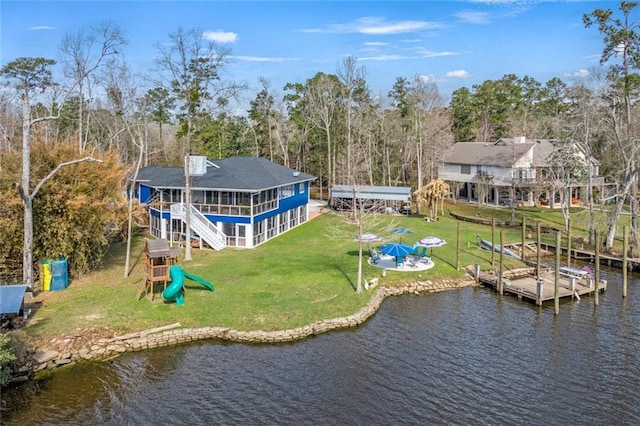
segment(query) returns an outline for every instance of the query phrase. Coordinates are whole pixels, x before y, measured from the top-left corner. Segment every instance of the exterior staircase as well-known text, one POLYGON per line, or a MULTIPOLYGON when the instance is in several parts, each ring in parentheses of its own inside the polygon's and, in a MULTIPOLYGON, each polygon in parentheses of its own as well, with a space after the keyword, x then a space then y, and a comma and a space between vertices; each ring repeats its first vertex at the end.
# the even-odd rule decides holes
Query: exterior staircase
MULTIPOLYGON (((199 211, 194 206, 190 206, 190 224, 191 230, 199 236, 210 246, 216 250, 223 250, 226 246, 226 235, 217 229, 217 227, 211 222, 199 211)), ((185 204, 181 203, 171 204, 171 214, 172 218, 181 220, 186 224, 186 209, 185 204)))

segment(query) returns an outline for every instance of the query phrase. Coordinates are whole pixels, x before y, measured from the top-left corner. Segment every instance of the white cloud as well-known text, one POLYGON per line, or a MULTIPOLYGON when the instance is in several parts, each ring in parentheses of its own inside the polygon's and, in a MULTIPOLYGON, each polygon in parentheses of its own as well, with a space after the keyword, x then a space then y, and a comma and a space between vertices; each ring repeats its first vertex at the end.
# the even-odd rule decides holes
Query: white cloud
POLYGON ((463 22, 467 23, 476 24, 490 24, 490 15, 485 12, 475 12, 467 11, 465 12, 460 12, 455 14, 454 16, 463 22))
POLYGON ((385 46, 389 45, 389 43, 385 42, 365 42, 364 45, 369 46, 385 46))
POLYGON ((453 71, 449 71, 444 75, 448 78, 467 78, 471 75, 465 70, 451 70, 453 71))
POLYGON ((585 69, 581 69, 577 71, 572 73, 564 73, 564 75, 565 77, 582 78, 588 77, 590 74, 591 73, 587 70, 585 69))
POLYGON ((390 55, 382 55, 366 57, 358 58, 358 60, 365 61, 391 61, 407 59, 411 59, 412 58, 406 56, 394 54, 390 55))
POLYGON ((228 32, 217 30, 219 31, 207 31, 203 32, 202 37, 207 40, 219 43, 234 43, 237 41, 238 37, 237 33, 232 32, 228 32))
MULTIPOLYGON (((422 48, 417 48, 415 49, 409 49, 404 51, 410 51, 415 53, 410 55, 392 54, 381 54, 365 57, 359 57, 358 60, 367 61, 386 61, 409 60, 417 60, 422 59, 457 55, 458 53, 454 52, 444 51, 442 52, 432 51, 422 48)), ((363 49, 362 52, 369 52, 374 53, 377 51, 373 49, 363 49)))
POLYGON ((444 27, 444 25, 439 23, 424 21, 399 21, 393 22, 377 17, 363 17, 348 23, 331 25, 324 29, 317 28, 300 30, 303 32, 314 33, 328 32, 326 33, 357 33, 371 35, 383 35, 407 33, 444 27))
POLYGON ((40 25, 42 26, 37 26, 29 27, 28 30, 55 30, 56 28, 52 26, 40 25))
POLYGON ((458 53, 457 52, 447 51, 432 51, 427 49, 421 48, 417 48, 419 49, 416 49, 417 54, 422 58, 427 58, 440 57, 457 55, 458 53))
MULTIPOLYGON (((524 13, 537 5, 537 4, 547 2, 552 2, 556 0, 467 0, 471 3, 482 5, 492 9, 495 14, 494 17, 499 18, 504 18, 513 17, 524 13)), ((489 15, 487 15, 487 19, 489 19, 489 15)))
POLYGON ((300 58, 293 58, 271 57, 247 56, 240 55, 238 56, 231 56, 231 58, 241 61, 254 62, 283 62, 298 61, 300 58))

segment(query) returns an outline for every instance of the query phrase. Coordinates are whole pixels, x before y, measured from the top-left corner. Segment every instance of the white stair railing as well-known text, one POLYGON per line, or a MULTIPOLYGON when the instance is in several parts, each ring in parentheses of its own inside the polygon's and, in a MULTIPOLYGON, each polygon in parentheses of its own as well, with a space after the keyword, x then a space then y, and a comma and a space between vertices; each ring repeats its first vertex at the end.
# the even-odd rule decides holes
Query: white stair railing
MULTIPOLYGON (((200 212, 194 207, 194 206, 190 206, 190 229, 196 233, 213 248, 220 251, 226 247, 226 235, 217 229, 217 227, 211 222, 200 212)), ((171 214, 172 218, 179 219, 186 223, 186 209, 183 203, 171 204, 171 214)))

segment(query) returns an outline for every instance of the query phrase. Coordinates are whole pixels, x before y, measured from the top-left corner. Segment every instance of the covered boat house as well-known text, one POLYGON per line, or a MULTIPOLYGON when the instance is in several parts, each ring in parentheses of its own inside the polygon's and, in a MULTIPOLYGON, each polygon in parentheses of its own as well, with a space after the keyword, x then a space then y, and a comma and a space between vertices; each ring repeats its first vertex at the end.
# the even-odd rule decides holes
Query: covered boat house
POLYGON ((331 190, 331 207, 337 210, 351 210, 354 205, 362 205, 365 209, 372 210, 382 213, 398 213, 411 214, 412 196, 411 187, 374 186, 334 185, 331 190))

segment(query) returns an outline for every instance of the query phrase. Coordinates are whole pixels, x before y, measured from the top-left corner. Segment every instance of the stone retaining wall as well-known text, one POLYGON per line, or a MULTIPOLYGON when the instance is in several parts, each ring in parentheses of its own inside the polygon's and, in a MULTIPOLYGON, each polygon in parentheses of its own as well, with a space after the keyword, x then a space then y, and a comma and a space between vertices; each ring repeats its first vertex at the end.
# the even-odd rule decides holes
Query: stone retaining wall
POLYGON ((404 294, 416 294, 440 292, 445 290, 462 288, 476 285, 474 281, 469 279, 433 282, 429 281, 412 283, 397 287, 380 286, 368 305, 348 317, 321 320, 312 324, 292 329, 273 331, 242 331, 221 327, 181 328, 180 323, 132 334, 107 339, 103 338, 85 348, 64 353, 43 349, 36 352, 31 363, 21 369, 22 380, 26 379, 25 375, 68 365, 85 360, 108 360, 123 353, 210 339, 217 339, 249 343, 274 343, 295 341, 336 329, 358 326, 363 323, 377 311, 386 297, 404 294))

